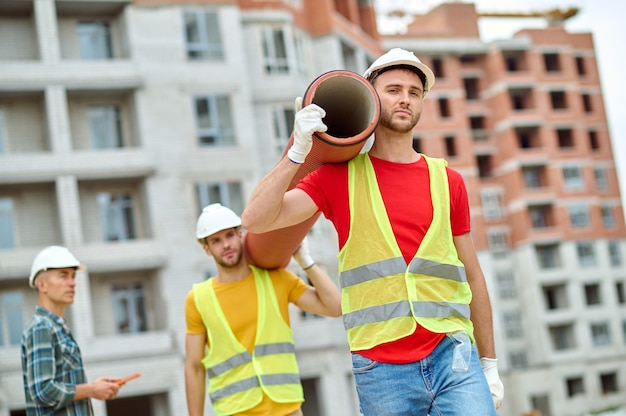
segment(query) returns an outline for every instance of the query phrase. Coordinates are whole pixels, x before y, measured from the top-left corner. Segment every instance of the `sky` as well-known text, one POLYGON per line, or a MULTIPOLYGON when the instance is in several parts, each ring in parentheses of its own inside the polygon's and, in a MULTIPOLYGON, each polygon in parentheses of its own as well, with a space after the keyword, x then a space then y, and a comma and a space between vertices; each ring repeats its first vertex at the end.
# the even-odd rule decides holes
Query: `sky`
MULTIPOLYGON (((626 79, 621 70, 626 67, 626 1, 621 0, 476 0, 463 2, 474 3, 478 12, 520 12, 545 11, 556 8, 565 9, 572 7, 579 7, 579 13, 565 22, 565 28, 570 32, 591 32, 593 35, 605 107, 610 131, 615 162, 617 166, 623 205, 626 205, 626 114, 619 102, 626 98, 626 79)), ((527 18, 512 19, 506 18, 480 18, 479 23, 481 38, 485 41, 510 38, 518 29, 545 27, 547 22, 543 19, 527 18)), ((376 5, 380 14, 389 9, 408 9, 413 13, 422 14, 445 1, 439 0, 376 0, 376 5)), ((378 24, 380 32, 396 30, 402 26, 380 16, 378 24)))

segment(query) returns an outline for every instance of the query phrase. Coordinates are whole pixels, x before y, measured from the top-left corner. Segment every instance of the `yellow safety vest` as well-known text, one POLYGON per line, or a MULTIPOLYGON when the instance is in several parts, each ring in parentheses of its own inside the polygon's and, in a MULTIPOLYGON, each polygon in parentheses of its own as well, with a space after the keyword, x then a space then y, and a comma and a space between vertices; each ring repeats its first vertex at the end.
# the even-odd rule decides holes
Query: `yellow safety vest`
POLYGON ((208 392, 217 416, 230 415, 250 409, 262 402, 263 392, 274 402, 283 403, 295 403, 305 401, 296 358, 292 331, 281 315, 269 273, 265 270, 250 266, 254 274, 258 301, 258 314, 255 346, 252 354, 239 342, 230 327, 216 297, 211 279, 193 286, 196 305, 206 327, 210 347, 207 354, 202 360, 209 378, 208 392))
MULTIPOLYGON (((371 161, 366 153, 357 156, 348 163, 348 186, 350 210, 350 230, 348 238, 338 257, 342 295, 343 318, 351 350, 363 350, 410 335, 416 328, 416 322, 433 332, 440 333, 466 331, 474 342, 469 305, 472 297, 464 266, 460 260, 453 242, 450 218, 450 199, 445 160, 425 157, 429 170, 433 217, 432 222, 411 262, 407 265, 395 238, 383 201, 371 161)), ((415 197, 410 195, 408 203, 415 197)))

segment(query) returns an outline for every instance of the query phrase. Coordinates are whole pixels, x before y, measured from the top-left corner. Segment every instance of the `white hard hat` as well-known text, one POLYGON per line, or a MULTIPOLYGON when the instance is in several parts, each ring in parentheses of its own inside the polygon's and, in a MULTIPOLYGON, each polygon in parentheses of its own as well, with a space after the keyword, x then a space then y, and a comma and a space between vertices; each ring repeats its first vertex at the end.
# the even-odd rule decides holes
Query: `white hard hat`
POLYGON ((29 278, 29 286, 36 289, 35 280, 38 273, 50 269, 69 268, 84 269, 84 267, 67 248, 60 246, 48 246, 40 251, 36 256, 33 261, 29 278))
POLYGON ((424 87, 424 98, 435 82, 435 76, 431 69, 420 61, 414 54, 415 53, 399 48, 393 48, 375 60, 362 76, 367 79, 376 71, 394 66, 403 65, 411 66, 419 70, 425 75, 426 79, 424 87))
POLYGON ((204 238, 223 230, 241 226, 241 219, 230 209, 218 203, 214 203, 205 207, 202 212, 197 221, 196 230, 196 237, 202 245, 204 238))

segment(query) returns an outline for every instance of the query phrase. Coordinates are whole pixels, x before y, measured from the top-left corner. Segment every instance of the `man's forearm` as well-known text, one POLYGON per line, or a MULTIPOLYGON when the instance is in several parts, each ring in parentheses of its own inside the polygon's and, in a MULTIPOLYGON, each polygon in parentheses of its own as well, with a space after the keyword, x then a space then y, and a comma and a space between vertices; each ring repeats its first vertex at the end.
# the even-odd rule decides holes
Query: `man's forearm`
POLYGON ((186 367, 185 370, 186 394, 188 413, 189 416, 203 416, 204 412, 204 401, 206 392, 205 377, 205 372, 203 367, 186 367))
POLYGON ((251 195, 242 216, 242 223, 243 227, 252 232, 266 232, 280 227, 276 226, 276 222, 279 217, 284 196, 288 189, 292 179, 299 169, 300 165, 290 161, 288 157, 283 157, 279 162, 257 185, 251 195))
POLYGON ((337 287, 326 273, 322 270, 320 266, 314 264, 313 266, 306 270, 307 276, 312 285, 315 287, 317 295, 324 307, 323 315, 333 317, 341 316, 341 295, 337 287))

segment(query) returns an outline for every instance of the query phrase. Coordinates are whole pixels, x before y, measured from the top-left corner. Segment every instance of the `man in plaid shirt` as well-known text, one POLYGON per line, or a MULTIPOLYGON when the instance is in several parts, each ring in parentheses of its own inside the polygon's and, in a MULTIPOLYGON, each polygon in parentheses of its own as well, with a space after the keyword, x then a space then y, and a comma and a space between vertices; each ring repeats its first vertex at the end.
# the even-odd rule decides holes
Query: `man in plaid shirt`
POLYGON ((38 290, 38 303, 33 317, 23 332, 21 347, 21 355, 26 404, 26 414, 30 416, 51 415, 70 415, 74 416, 93 415, 93 411, 90 398, 105 400, 115 399, 119 390, 118 378, 101 377, 90 383, 86 379, 80 350, 63 318, 64 310, 74 302, 76 269, 84 268, 67 248, 58 246, 51 246, 42 250, 34 259, 28 285, 38 290))

